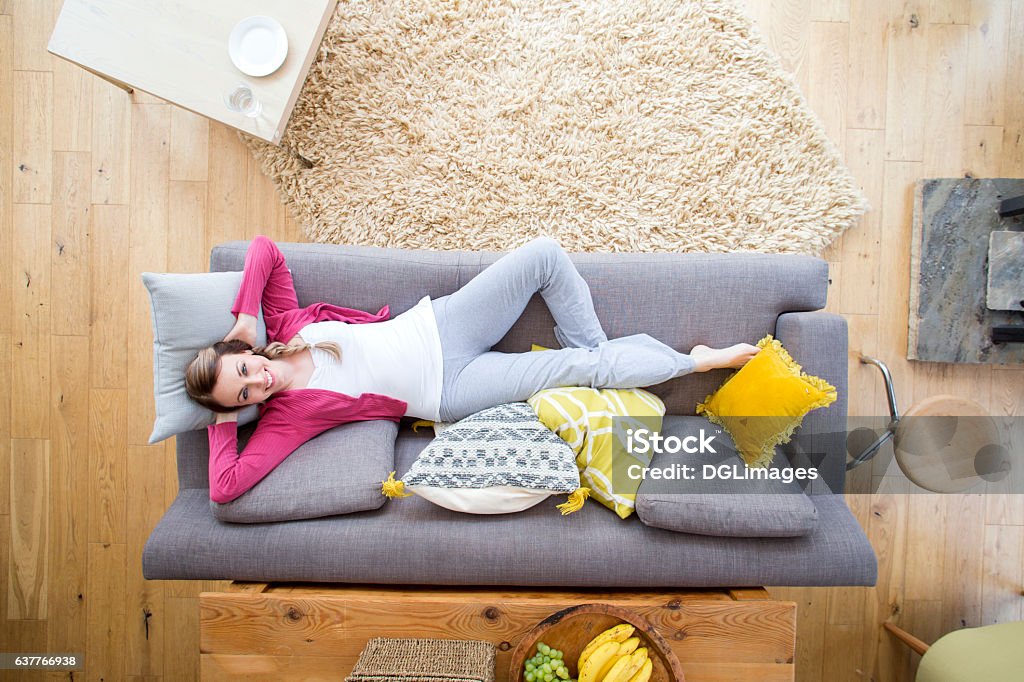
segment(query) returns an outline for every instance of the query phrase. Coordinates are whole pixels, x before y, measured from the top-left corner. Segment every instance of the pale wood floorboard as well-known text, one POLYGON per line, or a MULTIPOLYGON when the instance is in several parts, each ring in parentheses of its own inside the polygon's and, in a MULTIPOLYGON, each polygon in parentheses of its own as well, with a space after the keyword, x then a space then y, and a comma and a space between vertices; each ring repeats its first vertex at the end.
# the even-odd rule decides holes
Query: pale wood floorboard
MULTIPOLYGON (((147 446, 152 411, 149 309, 139 276, 143 270, 204 271, 212 245, 261 233, 286 242, 306 239, 233 131, 139 93, 132 96, 47 54, 45 47, 60 4, 57 0, 0 0, 0 380, 5 385, 0 430, 0 651, 85 652, 88 679, 199 679, 198 593, 226 585, 217 581, 145 582, 139 568, 142 544, 178 490, 173 445, 147 446)), ((924 176, 1024 176, 1024 0, 743 0, 765 38, 791 73, 869 198, 874 210, 823 254, 832 267, 828 308, 850 320, 850 402, 854 415, 885 415, 885 398, 877 371, 856 362, 860 351, 888 361, 903 408, 935 392, 972 396, 1000 415, 1024 415, 1024 369, 936 365, 906 361, 910 226, 913 181, 924 176)), ((912 680, 919 659, 885 633, 880 624, 890 619, 929 642, 953 629, 1023 618, 1024 496, 910 496, 897 487, 894 492, 848 498, 879 558, 879 582, 874 588, 770 588, 775 596, 799 603, 798 680, 912 680)), ((866 474, 888 481, 880 464, 866 474)))

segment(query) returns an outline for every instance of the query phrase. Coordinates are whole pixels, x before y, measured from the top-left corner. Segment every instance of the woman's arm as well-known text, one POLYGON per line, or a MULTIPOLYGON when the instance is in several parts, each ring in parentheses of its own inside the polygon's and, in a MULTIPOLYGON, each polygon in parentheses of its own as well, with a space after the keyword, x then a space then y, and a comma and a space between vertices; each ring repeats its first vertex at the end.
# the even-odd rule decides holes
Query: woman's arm
POLYGON ((314 388, 314 397, 300 396, 301 392, 285 392, 273 400, 278 404, 261 410, 261 417, 252 436, 243 451, 239 455, 235 413, 218 415, 218 424, 207 426, 210 448, 209 467, 210 497, 214 502, 225 503, 235 499, 254 486, 306 441, 333 427, 345 422, 384 419, 399 422, 407 407, 407 402, 383 395, 365 393, 356 398, 314 388))
POLYGON ((256 345, 258 325, 258 320, 255 316, 245 313, 239 312, 236 316, 236 323, 224 338, 223 341, 230 341, 234 339, 238 339, 247 342, 251 347, 256 345))
POLYGON ((210 499, 221 504, 231 501, 248 491, 312 436, 297 424, 288 424, 272 417, 261 419, 245 448, 239 454, 237 435, 237 413, 228 413, 223 416, 219 415, 217 423, 208 427, 209 446, 210 450, 209 465, 210 499))
POLYGON ((215 423, 218 424, 230 422, 237 422, 238 416, 238 411, 232 411, 230 412, 220 412, 216 413, 215 423))
POLYGON ((288 270, 284 256, 273 241, 262 235, 252 240, 246 255, 242 282, 231 312, 237 316, 241 313, 257 317, 262 306, 266 320, 299 307, 291 274, 288 270))

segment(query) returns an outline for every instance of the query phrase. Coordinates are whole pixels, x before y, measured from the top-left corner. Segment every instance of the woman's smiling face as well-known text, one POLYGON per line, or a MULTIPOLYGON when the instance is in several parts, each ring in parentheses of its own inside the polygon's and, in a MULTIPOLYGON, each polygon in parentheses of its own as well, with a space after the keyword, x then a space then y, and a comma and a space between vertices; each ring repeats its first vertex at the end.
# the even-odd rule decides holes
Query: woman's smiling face
POLYGON ((249 351, 236 354, 227 354, 221 357, 220 369, 212 393, 215 400, 223 406, 231 408, 239 408, 263 402, 277 392, 283 384, 281 374, 283 363, 275 362, 249 351))

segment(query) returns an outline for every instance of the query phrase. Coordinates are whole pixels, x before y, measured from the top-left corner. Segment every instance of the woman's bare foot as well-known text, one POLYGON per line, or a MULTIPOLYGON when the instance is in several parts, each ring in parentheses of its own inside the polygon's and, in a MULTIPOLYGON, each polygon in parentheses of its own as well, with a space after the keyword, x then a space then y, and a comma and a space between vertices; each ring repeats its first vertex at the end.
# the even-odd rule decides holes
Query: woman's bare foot
POLYGON ((702 372, 718 368, 738 368, 743 366, 761 350, 757 347, 743 342, 725 348, 717 349, 702 345, 695 345, 690 353, 696 364, 695 371, 702 372))

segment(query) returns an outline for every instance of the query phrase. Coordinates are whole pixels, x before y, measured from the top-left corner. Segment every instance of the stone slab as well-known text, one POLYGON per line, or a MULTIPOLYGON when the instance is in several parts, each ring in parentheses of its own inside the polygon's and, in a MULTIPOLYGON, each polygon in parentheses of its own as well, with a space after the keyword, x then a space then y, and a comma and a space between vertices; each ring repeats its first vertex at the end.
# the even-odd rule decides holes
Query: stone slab
POLYGON ((1014 311, 989 310, 987 306, 989 241, 992 231, 1019 231, 1024 229, 1022 218, 1000 219, 997 209, 1002 198, 1024 194, 1024 179, 996 179, 953 178, 920 180, 916 186, 912 240, 908 348, 908 359, 937 362, 1012 365, 1024 364, 1024 344, 992 344, 990 331, 994 325, 1024 325, 1024 314, 1014 311))
POLYGON ((987 306, 990 310, 1003 310, 1020 311, 1024 310, 1024 231, 995 230, 990 235, 988 263, 987 306))

